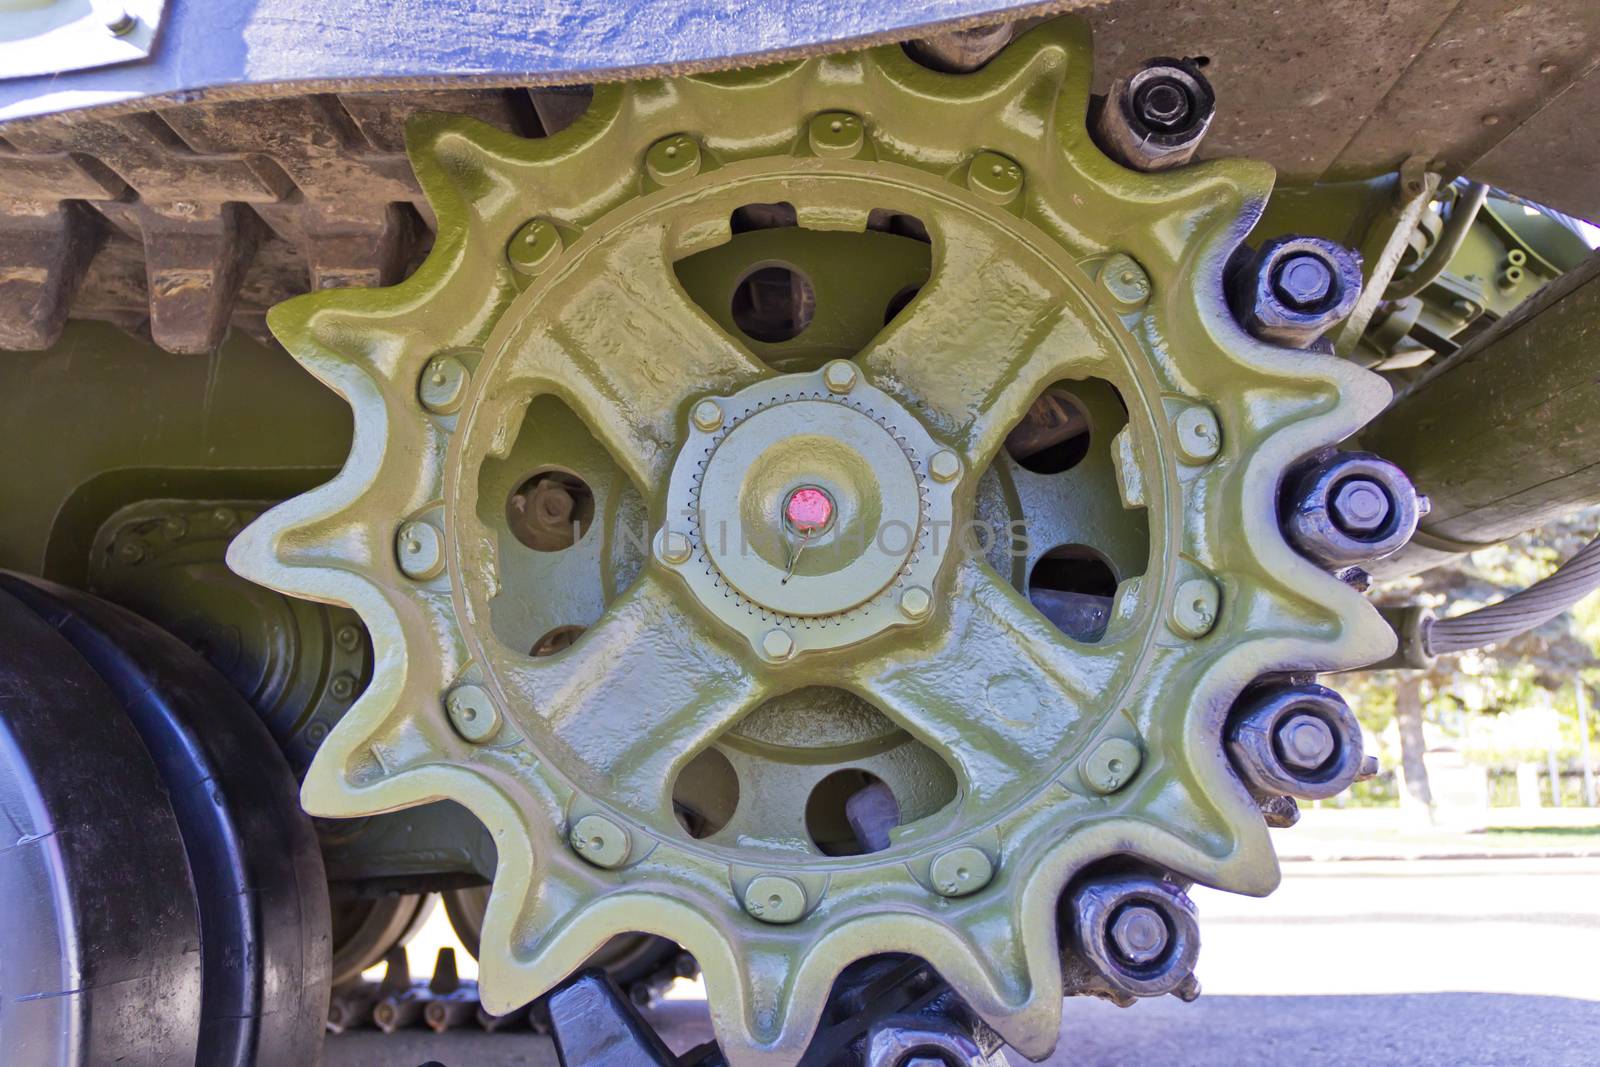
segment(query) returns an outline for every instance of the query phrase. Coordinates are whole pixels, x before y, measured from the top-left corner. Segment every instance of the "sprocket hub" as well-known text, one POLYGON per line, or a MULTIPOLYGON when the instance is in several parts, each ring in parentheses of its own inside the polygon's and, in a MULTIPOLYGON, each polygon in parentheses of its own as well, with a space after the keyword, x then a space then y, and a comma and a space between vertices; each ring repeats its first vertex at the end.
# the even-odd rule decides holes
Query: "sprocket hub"
POLYGON ((768 378, 730 397, 701 400, 695 410, 713 430, 692 424, 667 488, 667 522, 657 540, 656 554, 677 570, 704 609, 747 639, 764 659, 787 660, 802 653, 847 647, 890 628, 927 619, 930 590, 952 539, 955 475, 930 469, 935 457, 957 463, 903 407, 881 390, 862 382, 851 364, 839 362, 817 371, 768 378), (800 529, 785 512, 797 494, 819 493, 826 521, 800 529), (688 558, 674 561, 666 543, 680 535, 688 558), (685 532, 674 531, 671 516, 684 515, 685 532), (769 651, 774 627, 783 635, 769 651))
POLYGON ((677 940, 701 963, 718 1038, 733 1064, 793 1064, 808 1043, 836 975, 856 958, 895 951, 923 957, 1021 1053, 1041 1057, 1056 1041, 1062 988, 1056 900, 1077 871, 1122 854, 1223 889, 1265 894, 1278 876, 1259 808, 1227 764, 1219 734, 1229 705, 1266 672, 1353 667, 1388 655, 1393 637, 1363 598, 1290 550, 1275 520, 1276 487, 1294 461, 1347 437, 1384 406, 1386 385, 1333 356, 1273 348, 1242 332, 1223 303, 1223 266, 1260 214, 1273 178, 1266 166, 1226 160, 1145 176, 1111 163, 1086 135, 1091 63, 1086 27, 1066 18, 1034 28, 976 74, 941 75, 892 47, 726 74, 600 86, 588 113, 561 134, 527 141, 456 116, 419 116, 407 131, 411 160, 440 225, 433 253, 411 278, 389 290, 317 292, 274 308, 268 322, 291 352, 352 404, 357 432, 350 459, 335 481, 275 508, 237 538, 228 557, 236 571, 283 592, 354 607, 372 630, 374 682, 317 753, 302 795, 314 814, 348 817, 449 798, 468 806, 496 837, 499 861, 480 942, 483 1001, 503 1010, 546 992, 612 936, 636 930, 677 940), (860 234, 885 215, 919 219, 932 243, 932 276, 842 370, 798 357, 780 374, 688 297, 673 267, 731 242, 731 219, 750 205, 791 207, 801 233, 860 234), (1094 636, 1068 637, 1019 591, 1041 555, 966 543, 954 530, 1048 497, 1084 532, 1140 526, 1115 569, 1115 598, 1094 636), (1019 471, 1002 446, 1036 398, 1063 381, 1081 388, 1098 451, 1073 482, 1019 471), (879 846, 840 855, 806 832, 806 798, 840 771, 873 775, 899 808, 879 846), (516 535, 507 496, 571 524, 580 536, 560 552, 516 535), (799 489, 820 489, 832 507, 800 552, 788 504, 799 489), (512 491, 539 473, 582 478, 592 497, 512 491), (682 780, 723 783, 724 822, 696 821, 717 797, 678 798, 682 780), (587 627, 564 652, 541 636, 558 609, 587 627))

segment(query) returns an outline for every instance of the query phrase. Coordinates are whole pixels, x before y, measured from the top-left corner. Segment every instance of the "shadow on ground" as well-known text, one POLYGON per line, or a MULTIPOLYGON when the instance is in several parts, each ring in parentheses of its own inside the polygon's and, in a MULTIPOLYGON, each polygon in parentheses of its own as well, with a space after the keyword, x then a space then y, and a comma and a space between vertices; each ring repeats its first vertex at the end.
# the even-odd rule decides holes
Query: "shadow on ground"
MULTIPOLYGON (((1351 1067, 1594 1067, 1600 1043, 1600 1002, 1556 997, 1469 993, 1357 996, 1205 996, 1189 1006, 1170 998, 1142 1002, 1127 1010, 1093 1000, 1068 1000, 1060 1044, 1049 1064, 1062 1067, 1351 1067)), ((413 1067, 431 1059, 450 1067, 555 1067, 557 1061, 550 1040, 527 1032, 486 1034, 473 1030, 436 1035, 423 1030, 388 1035, 362 1030, 328 1038, 325 1067, 413 1067)), ((668 1001, 651 1012, 652 1020, 675 1051, 683 1052, 710 1035, 703 1002, 668 1001)))

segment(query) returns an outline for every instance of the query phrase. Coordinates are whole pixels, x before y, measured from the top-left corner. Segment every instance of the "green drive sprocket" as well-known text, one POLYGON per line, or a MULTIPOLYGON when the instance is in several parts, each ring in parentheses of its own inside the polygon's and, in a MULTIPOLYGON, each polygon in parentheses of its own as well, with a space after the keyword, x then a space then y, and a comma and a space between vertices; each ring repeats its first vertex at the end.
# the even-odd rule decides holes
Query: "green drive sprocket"
POLYGON ((352 405, 356 439, 335 480, 270 511, 235 540, 228 561, 241 574, 286 593, 355 608, 373 634, 374 682, 324 743, 304 784, 304 806, 319 816, 357 816, 448 798, 467 806, 494 833, 499 859, 480 947, 483 1002, 502 1011, 547 991, 613 935, 638 930, 677 940, 701 963, 718 1040, 733 1064, 792 1064, 808 1043, 836 974, 860 957, 894 951, 924 957, 1023 1055, 1042 1057, 1056 1041, 1062 991, 1055 904, 1075 871, 1124 853, 1209 885, 1264 895, 1279 878, 1259 809, 1228 767, 1218 733, 1245 684, 1270 671, 1343 669, 1387 656, 1393 637, 1362 597, 1290 550, 1274 517, 1278 481, 1291 462, 1351 435, 1386 403, 1382 380, 1333 356, 1269 347, 1244 333, 1223 303, 1223 265, 1260 215, 1274 176, 1261 164, 1226 160, 1144 175, 1110 162, 1085 131, 1092 61, 1086 25, 1066 18, 1034 28, 976 74, 942 75, 889 47, 732 73, 602 86, 577 124, 546 139, 519 139, 460 116, 420 115, 408 129, 409 155, 439 224, 435 248, 412 277, 387 290, 317 292, 275 307, 268 321, 293 355, 352 405), (750 832, 695 837, 675 815, 671 792, 680 771, 759 705, 818 686, 846 693, 935 754, 955 779, 949 802, 897 827, 883 850, 842 856, 750 832), (1086 642, 1057 631, 976 549, 957 538, 931 545, 938 522, 969 520, 1007 433, 1052 382, 1108 381, 1128 411, 1112 443, 1118 508, 1148 523, 1149 565, 1121 580, 1103 637, 1086 642), (930 280, 850 363, 777 372, 686 296, 673 264, 730 241, 733 212, 748 204, 791 204, 801 230, 859 233, 882 210, 921 219, 933 244, 930 280), (607 553, 604 608, 570 649, 536 658, 509 619, 540 598, 570 596, 507 530, 502 471, 527 433, 566 418, 587 428, 621 474, 595 493, 595 529, 640 518, 653 551, 630 562, 616 542, 570 548, 607 553), (867 547, 786 560, 783 508, 797 485, 827 489, 840 522, 904 523, 907 553, 852 569, 867 547), (731 563, 708 543, 710 524, 750 531, 750 555, 731 563), (1140 757, 1110 782, 1094 756, 1113 737, 1140 757), (783 568, 803 571, 809 593, 773 581, 783 568))

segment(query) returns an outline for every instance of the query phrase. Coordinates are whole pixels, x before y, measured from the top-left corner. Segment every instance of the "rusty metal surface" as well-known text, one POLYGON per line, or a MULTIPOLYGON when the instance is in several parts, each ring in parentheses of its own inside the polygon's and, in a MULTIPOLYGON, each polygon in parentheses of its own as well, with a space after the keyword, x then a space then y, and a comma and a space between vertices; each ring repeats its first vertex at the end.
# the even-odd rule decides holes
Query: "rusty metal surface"
MULTIPOLYGON (((0 348, 29 350, 49 346, 69 314, 145 331, 170 352, 211 351, 230 324, 261 336, 266 306, 317 286, 384 285, 401 277, 431 243, 432 222, 402 152, 404 119, 417 110, 460 111, 524 136, 566 124, 586 98, 570 87, 383 89, 381 80, 336 93, 305 94, 299 85, 253 85, 250 98, 229 99, 226 91, 156 110, 100 109, 0 124, 0 348)), ((1203 157, 1248 156, 1267 160, 1292 182, 1387 172, 1411 156, 1485 180, 1579 216, 1600 217, 1600 144, 1592 135, 1600 91, 1600 4, 1585 0, 1330 0, 1314 5, 1155 0, 1064 1, 1056 7, 1088 7, 1096 35, 1096 87, 1151 55, 1203 56, 1220 105, 1203 157)))

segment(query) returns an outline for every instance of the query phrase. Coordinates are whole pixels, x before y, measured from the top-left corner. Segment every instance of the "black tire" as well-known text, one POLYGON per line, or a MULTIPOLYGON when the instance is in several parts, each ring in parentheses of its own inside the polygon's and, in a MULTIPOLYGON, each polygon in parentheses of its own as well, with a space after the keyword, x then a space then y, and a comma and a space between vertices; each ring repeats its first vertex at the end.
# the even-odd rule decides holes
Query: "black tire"
POLYGON ((182 836, 162 778, 113 692, 68 641, 19 600, 0 591, 0 831, 6 835, 0 854, 0 1062, 36 1067, 112 1064, 128 1067, 169 1067, 196 1062, 202 998, 199 915, 182 836))
POLYGON ((157 626, 88 594, 13 575, 0 575, 0 586, 57 629, 114 693, 166 785, 188 858, 198 905, 203 983, 196 1062, 207 1067, 319 1063, 328 1003, 331 948, 327 888, 318 841, 310 820, 299 807, 297 783, 279 748, 250 705, 196 653, 157 626))

